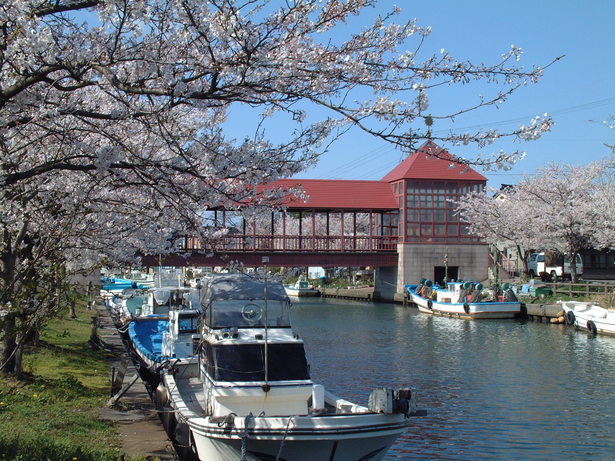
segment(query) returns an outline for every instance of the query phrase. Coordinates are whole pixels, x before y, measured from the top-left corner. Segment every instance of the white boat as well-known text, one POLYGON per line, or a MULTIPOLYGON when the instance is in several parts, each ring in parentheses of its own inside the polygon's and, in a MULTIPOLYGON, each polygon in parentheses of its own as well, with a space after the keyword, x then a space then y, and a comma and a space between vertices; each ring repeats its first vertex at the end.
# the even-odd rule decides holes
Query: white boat
POLYGON ((565 314, 565 323, 578 328, 585 329, 592 334, 602 333, 603 334, 615 335, 615 310, 605 308, 590 302, 562 301, 557 301, 561 304, 565 314))
POLYGON ((105 304, 115 320, 116 324, 119 328, 132 320, 136 315, 142 311, 143 304, 147 302, 147 294, 145 290, 129 288, 105 298, 105 304))
POLYGON ((409 389, 397 390, 380 388, 371 393, 368 406, 362 406, 336 397, 311 380, 303 342, 292 330, 290 324, 290 301, 281 283, 269 283, 255 280, 244 274, 228 274, 209 278, 205 283, 205 291, 202 299, 205 315, 201 328, 200 363, 198 371, 184 368, 181 361, 163 373, 163 385, 156 390, 156 402, 176 434, 190 434, 181 443, 193 446, 201 461, 262 460, 312 461, 317 460, 381 460, 396 438, 407 429, 410 415, 415 414, 415 393, 409 389))
POLYGON ((156 315, 168 315, 170 311, 196 308, 200 306, 199 295, 199 290, 194 288, 181 286, 167 286, 153 289, 147 292, 147 298, 140 308, 137 308, 133 314, 133 317, 156 315))
POLYGON ((125 276, 126 279, 131 281, 143 287, 154 288, 155 284, 154 274, 142 272, 143 271, 135 271, 133 270, 125 276))
POLYGON ((416 304, 421 312, 437 315, 465 318, 479 319, 512 318, 521 313, 521 304, 511 289, 504 284, 494 295, 495 299, 485 298, 482 284, 469 282, 448 282, 445 289, 435 285, 431 281, 423 279, 418 285, 406 285, 406 289, 412 302, 416 304))
POLYGON ((288 296, 297 297, 316 296, 320 296, 321 292, 306 280, 299 279, 294 285, 287 285, 284 287, 286 292, 288 296))

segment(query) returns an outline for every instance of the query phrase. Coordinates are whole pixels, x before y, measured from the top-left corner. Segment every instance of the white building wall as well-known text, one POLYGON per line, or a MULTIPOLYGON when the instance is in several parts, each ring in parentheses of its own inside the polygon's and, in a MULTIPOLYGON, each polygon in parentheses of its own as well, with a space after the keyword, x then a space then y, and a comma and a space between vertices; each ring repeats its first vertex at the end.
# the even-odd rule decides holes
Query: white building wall
POLYGON ((403 293, 403 285, 418 283, 421 278, 433 279, 435 266, 444 266, 444 256, 448 254, 448 267, 459 266, 458 278, 462 280, 482 281, 486 280, 489 263, 488 246, 484 244, 468 244, 460 245, 448 244, 444 245, 432 244, 398 244, 398 251, 399 257, 398 264, 397 293, 403 293))

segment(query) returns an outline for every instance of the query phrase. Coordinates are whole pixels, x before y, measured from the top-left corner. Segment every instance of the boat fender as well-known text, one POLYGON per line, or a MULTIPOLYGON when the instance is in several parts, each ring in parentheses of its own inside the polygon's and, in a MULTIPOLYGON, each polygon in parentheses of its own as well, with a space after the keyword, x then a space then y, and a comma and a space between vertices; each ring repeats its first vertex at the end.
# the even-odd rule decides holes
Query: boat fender
POLYGON ((154 405, 155 409, 160 410, 166 406, 168 402, 168 394, 166 389, 163 385, 159 385, 155 390, 154 397, 154 405))
POLYGON ((597 328, 594 322, 590 320, 587 323, 587 328, 590 333, 590 334, 595 335, 597 334, 597 328))
POLYGON ((565 316, 565 323, 568 325, 574 325, 575 323, 575 316, 573 312, 572 311, 568 311, 565 316))
POLYGON ((433 309, 433 303, 432 299, 428 299, 427 304, 428 309, 431 310, 433 309))
POLYGON ((464 312, 468 314, 470 313, 470 309, 469 305, 466 300, 466 302, 464 302, 463 306, 464 312))

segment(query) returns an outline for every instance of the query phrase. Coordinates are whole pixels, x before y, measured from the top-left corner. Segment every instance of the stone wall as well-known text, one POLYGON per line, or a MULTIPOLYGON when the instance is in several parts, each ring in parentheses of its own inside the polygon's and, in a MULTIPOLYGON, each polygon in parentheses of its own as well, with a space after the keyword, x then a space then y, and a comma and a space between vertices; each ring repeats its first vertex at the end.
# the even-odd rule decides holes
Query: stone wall
POLYGON ((404 285, 418 283, 421 278, 434 279, 434 267, 444 265, 444 256, 448 254, 448 267, 459 266, 458 279, 464 280, 483 281, 487 279, 487 272, 489 265, 488 245, 484 244, 467 244, 463 245, 443 244, 398 244, 398 250, 399 258, 397 276, 397 292, 402 294, 404 285))

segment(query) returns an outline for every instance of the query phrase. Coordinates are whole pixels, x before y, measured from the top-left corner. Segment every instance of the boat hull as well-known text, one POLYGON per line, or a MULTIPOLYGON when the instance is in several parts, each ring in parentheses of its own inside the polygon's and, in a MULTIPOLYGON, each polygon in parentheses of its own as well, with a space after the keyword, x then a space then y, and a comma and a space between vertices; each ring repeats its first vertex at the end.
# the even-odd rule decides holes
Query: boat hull
POLYGON ((424 298, 416 293, 412 290, 408 289, 412 302, 416 304, 421 312, 435 315, 473 319, 504 319, 513 318, 521 312, 521 306, 519 302, 492 302, 470 303, 445 303, 424 298))
POLYGON ((596 333, 608 335, 615 335, 615 311, 609 310, 589 303, 575 302, 563 302, 562 307, 565 313, 566 323, 580 329, 586 330, 592 333, 596 333))
POLYGON ((371 460, 382 460, 388 449, 403 430, 398 430, 391 433, 370 437, 365 433, 361 432, 352 437, 343 438, 338 434, 332 434, 328 436, 319 435, 313 430, 307 432, 300 439, 296 436, 284 435, 284 429, 274 434, 254 436, 248 432, 245 440, 239 435, 221 438, 211 435, 203 426, 199 426, 197 422, 189 420, 188 422, 199 459, 203 461, 235 461, 242 458, 242 447, 245 443, 246 460, 260 461, 264 459, 294 461, 308 461, 334 459, 338 461, 355 461, 360 459, 371 460))
POLYGON ((237 416, 231 413, 225 417, 205 417, 207 403, 198 399, 202 394, 202 381, 182 378, 180 372, 175 375, 163 373, 164 395, 160 402, 164 402, 163 413, 172 413, 178 425, 173 428, 175 432, 189 431, 189 436, 185 443, 191 445, 201 461, 236 461, 242 459, 242 451, 246 453, 246 460, 259 461, 266 460, 309 461, 334 459, 338 461, 381 460, 394 442, 408 427, 408 418, 402 414, 353 413, 318 415, 268 416, 237 416))
POLYGON ((290 297, 316 297, 321 295, 320 291, 316 289, 297 289, 293 288, 285 287, 286 294, 290 297))

